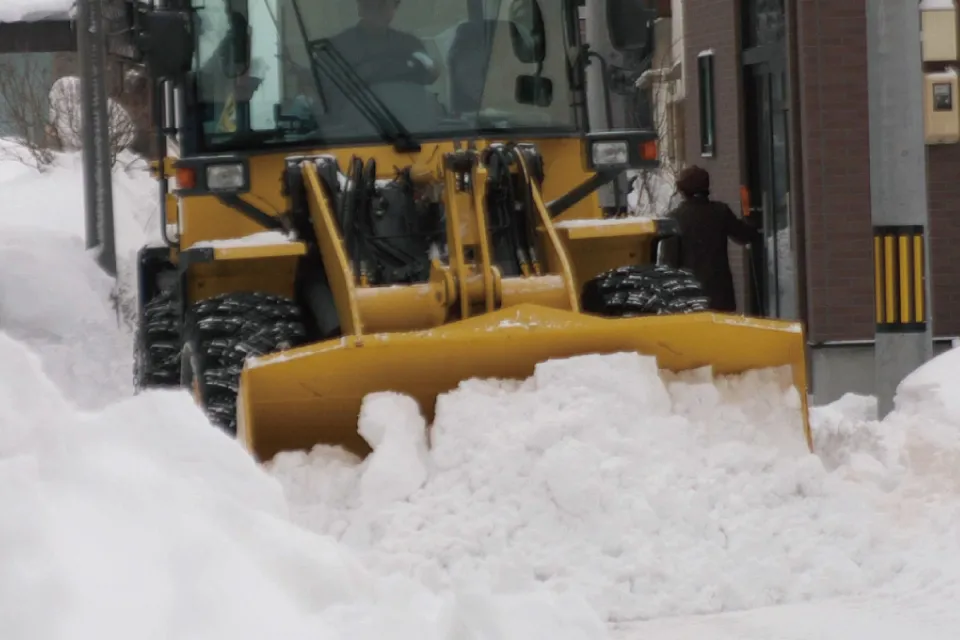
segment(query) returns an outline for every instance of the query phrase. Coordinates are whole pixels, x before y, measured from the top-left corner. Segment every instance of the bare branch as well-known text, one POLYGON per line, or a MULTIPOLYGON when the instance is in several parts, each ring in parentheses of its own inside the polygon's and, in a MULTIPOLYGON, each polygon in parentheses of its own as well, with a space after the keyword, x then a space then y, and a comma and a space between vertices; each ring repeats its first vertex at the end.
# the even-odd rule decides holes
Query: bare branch
MULTIPOLYGON (((49 94, 49 119, 56 139, 64 150, 79 150, 82 146, 82 99, 80 79, 75 76, 65 76, 58 79, 51 88, 49 94)), ((108 97, 107 117, 111 167, 115 166, 119 154, 132 146, 136 138, 137 130, 134 119, 123 105, 113 97, 108 97)))
POLYGON ((633 192, 631 199, 632 214, 644 217, 663 217, 672 207, 675 194, 674 184, 676 173, 685 165, 684 112, 683 89, 679 63, 675 56, 680 40, 672 38, 672 34, 660 32, 649 70, 642 75, 637 92, 645 91, 652 108, 652 125, 658 133, 660 141, 660 166, 656 169, 637 172, 632 178, 633 192))
POLYGON ((56 159, 49 143, 46 116, 47 89, 49 85, 48 71, 32 56, 25 54, 0 60, 0 112, 5 113, 6 127, 11 133, 12 145, 3 145, 1 152, 4 156, 23 163, 43 172, 56 159))

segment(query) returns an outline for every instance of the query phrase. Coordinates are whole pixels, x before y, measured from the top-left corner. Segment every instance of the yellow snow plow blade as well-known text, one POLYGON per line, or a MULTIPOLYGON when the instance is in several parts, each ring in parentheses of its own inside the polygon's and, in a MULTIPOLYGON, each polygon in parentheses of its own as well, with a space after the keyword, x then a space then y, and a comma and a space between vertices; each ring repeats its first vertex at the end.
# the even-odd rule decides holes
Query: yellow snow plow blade
POLYGON ((425 331, 368 335, 331 340, 249 360, 241 375, 238 402, 238 439, 261 462, 285 450, 308 450, 318 444, 340 445, 362 456, 370 451, 356 430, 363 396, 375 391, 396 391, 416 398, 428 420, 433 420, 436 397, 457 387, 460 382, 472 378, 523 379, 531 375, 537 362, 591 353, 637 352, 657 357, 660 369, 682 371, 711 365, 715 375, 738 374, 749 370, 790 365, 801 402, 807 448, 814 449, 808 421, 804 333, 801 324, 712 313, 626 318, 604 318, 528 304, 523 304, 425 331))

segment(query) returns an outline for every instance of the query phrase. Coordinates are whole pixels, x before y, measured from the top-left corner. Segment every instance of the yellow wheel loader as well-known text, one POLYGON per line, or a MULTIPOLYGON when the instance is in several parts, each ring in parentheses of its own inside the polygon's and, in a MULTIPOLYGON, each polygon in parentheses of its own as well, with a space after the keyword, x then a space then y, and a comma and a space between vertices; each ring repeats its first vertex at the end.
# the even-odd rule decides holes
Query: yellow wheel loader
MULTIPOLYGON (((647 130, 588 131, 585 68, 596 55, 580 41, 578 0, 169 0, 159 8, 132 1, 128 6, 128 56, 142 63, 155 82, 159 158, 154 164, 163 204, 163 244, 140 251, 140 316, 135 361, 137 388, 189 387, 214 424, 235 435, 258 460, 324 443, 366 454, 369 450, 356 431, 363 396, 386 389, 411 395, 431 420, 436 397, 472 377, 524 378, 544 359, 631 350, 656 356, 662 369, 677 371, 712 365, 715 374, 734 374, 757 368, 790 365, 806 412, 804 333, 795 323, 709 313, 699 284, 685 272, 657 262, 659 244, 677 238, 667 221, 608 216, 596 192, 627 172, 658 167, 658 134, 647 130)), ((609 38, 620 50, 636 52, 650 46, 651 11, 643 0, 607 0, 609 38)))

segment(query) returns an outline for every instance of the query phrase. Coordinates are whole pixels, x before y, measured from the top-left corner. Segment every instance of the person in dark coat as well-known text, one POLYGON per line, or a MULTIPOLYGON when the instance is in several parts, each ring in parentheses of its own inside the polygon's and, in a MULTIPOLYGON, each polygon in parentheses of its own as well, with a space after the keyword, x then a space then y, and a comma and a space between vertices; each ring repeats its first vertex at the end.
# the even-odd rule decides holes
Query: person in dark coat
POLYGON ((737 312, 733 278, 729 264, 728 239, 742 245, 761 240, 760 233, 751 225, 735 215, 728 205, 710 198, 710 177, 708 172, 702 168, 694 165, 684 169, 677 175, 676 188, 684 200, 667 215, 678 223, 680 230, 679 242, 664 243, 664 252, 667 264, 691 271, 702 286, 705 294, 710 300, 710 309, 719 312, 737 312))

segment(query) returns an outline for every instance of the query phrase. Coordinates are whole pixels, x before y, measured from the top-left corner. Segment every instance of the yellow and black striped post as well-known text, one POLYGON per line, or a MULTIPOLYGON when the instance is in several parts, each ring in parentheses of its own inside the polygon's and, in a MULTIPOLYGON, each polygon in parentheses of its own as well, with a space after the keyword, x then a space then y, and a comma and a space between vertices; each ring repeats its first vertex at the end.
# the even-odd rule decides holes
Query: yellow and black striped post
POLYGON ((924 227, 920 225, 874 226, 875 305, 876 333, 919 333, 927 331, 928 305, 925 298, 926 286, 926 265, 924 227))

